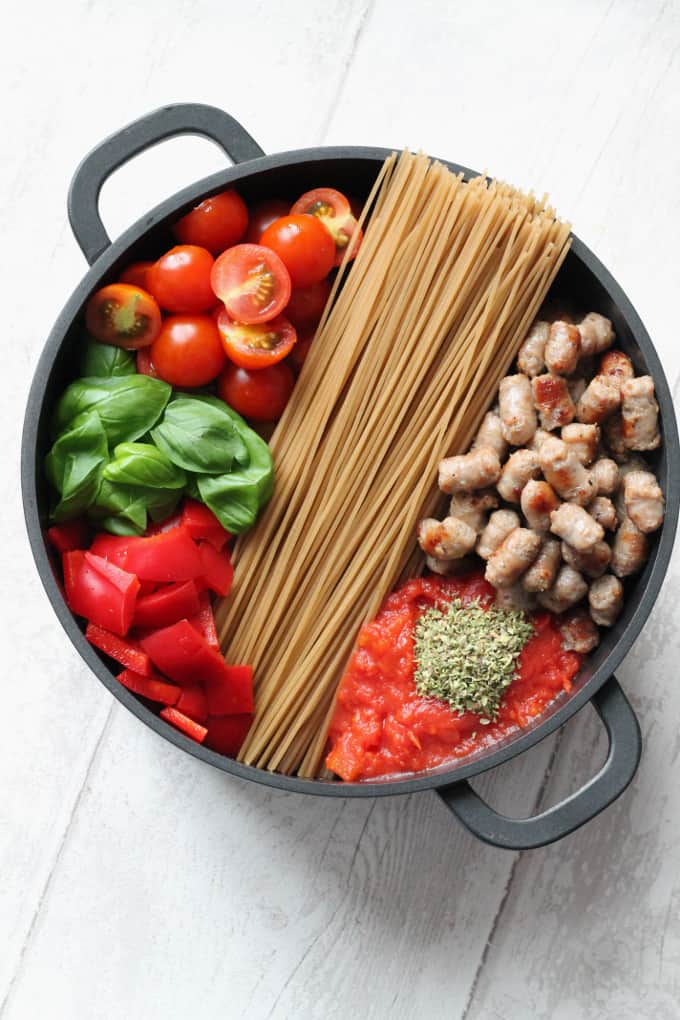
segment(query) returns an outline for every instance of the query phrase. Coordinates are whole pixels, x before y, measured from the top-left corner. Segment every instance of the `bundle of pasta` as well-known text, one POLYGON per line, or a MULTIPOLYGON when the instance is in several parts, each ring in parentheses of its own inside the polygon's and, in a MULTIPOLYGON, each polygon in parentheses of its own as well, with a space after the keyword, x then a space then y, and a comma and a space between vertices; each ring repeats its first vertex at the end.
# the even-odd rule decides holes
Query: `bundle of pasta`
POLYGON ((364 240, 350 272, 344 267, 314 341, 297 386, 270 443, 276 466, 276 492, 259 526, 237 543, 235 592, 218 613, 222 648, 230 660, 252 662, 256 679, 256 714, 240 755, 242 762, 309 777, 320 773, 334 695, 361 624, 374 613, 399 577, 418 568, 414 526, 436 506, 436 465, 444 454, 465 451, 569 248, 569 229, 545 203, 483 176, 467 182, 427 156, 406 153, 386 159, 362 217, 370 216, 364 240))

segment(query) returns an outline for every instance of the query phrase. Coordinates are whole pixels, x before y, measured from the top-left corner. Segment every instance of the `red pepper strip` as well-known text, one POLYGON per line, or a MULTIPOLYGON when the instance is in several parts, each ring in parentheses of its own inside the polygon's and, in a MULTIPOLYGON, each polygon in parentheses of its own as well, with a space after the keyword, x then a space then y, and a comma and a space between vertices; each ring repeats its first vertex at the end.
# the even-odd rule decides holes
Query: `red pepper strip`
POLYGON ((198 550, 187 529, 182 524, 148 537, 127 537, 98 535, 90 550, 134 574, 142 581, 170 582, 192 580, 201 574, 202 566, 198 550))
POLYGON ((116 536, 101 532, 95 536, 90 548, 90 552, 104 558, 118 566, 122 569, 126 569, 127 565, 127 554, 130 538, 123 536, 116 536))
POLYGON ((73 612, 120 636, 125 636, 130 627, 140 582, 134 575, 122 570, 98 556, 76 550, 63 555, 67 603, 73 612))
POLYGON ((207 734, 207 729, 174 708, 170 707, 161 710, 160 715, 163 719, 199 743, 203 742, 207 734))
POLYGON ((117 676, 118 681, 129 690, 136 694, 153 701, 159 702, 167 706, 171 706, 176 704, 181 693, 181 688, 166 682, 156 674, 149 676, 143 676, 127 668, 117 676))
POLYGON ((200 611, 199 592, 193 580, 164 586, 154 593, 138 598, 133 619, 133 627, 156 628, 169 625, 181 619, 193 616, 200 611))
POLYGON ((230 533, 224 529, 217 518, 209 508, 196 500, 186 499, 183 506, 181 519, 182 523, 188 530, 195 540, 207 540, 218 552, 231 537, 230 533))
POLYGON ((208 717, 208 709, 206 696, 201 686, 197 684, 181 688, 181 693, 176 703, 177 710, 199 723, 204 725, 208 717))
POLYGON ((60 553, 86 548, 90 543, 91 533, 89 525, 82 517, 75 520, 52 526, 46 532, 47 539, 56 551, 60 553))
POLYGON ((148 677, 153 676, 153 669, 148 655, 144 652, 136 641, 128 637, 124 639, 92 623, 88 623, 85 634, 88 641, 107 655, 135 673, 148 677))
POLYGON ((236 715, 218 717, 210 716, 206 723, 208 732, 204 742, 206 746, 224 755, 231 756, 236 756, 249 730, 253 718, 252 714, 240 714, 236 715))
POLYGON ((219 676, 212 673, 206 673, 204 677, 204 687, 208 703, 210 715, 219 716, 252 713, 254 707, 253 694, 253 674, 252 667, 248 665, 225 665, 225 672, 219 676))
POLYGON ((199 581, 219 595, 227 596, 231 589, 234 574, 234 570, 227 550, 219 551, 208 541, 202 541, 197 544, 202 566, 202 571, 199 581))
POLYGON ((209 645, 217 649, 220 647, 209 593, 204 590, 199 593, 200 610, 197 614, 189 618, 189 622, 205 639, 209 645))

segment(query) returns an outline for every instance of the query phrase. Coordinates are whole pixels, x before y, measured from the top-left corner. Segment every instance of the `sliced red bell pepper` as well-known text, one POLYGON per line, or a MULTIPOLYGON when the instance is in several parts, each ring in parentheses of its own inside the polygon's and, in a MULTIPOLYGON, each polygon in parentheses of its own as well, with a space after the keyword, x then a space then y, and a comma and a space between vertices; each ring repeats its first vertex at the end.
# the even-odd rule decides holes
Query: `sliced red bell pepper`
POLYGON ((200 608, 198 613, 189 618, 189 622, 205 639, 210 646, 219 649, 219 642, 209 593, 204 590, 199 593, 200 608))
POLYGON ((133 627, 156 628, 166 626, 176 622, 181 619, 193 616, 200 611, 201 607, 198 590, 193 580, 163 586, 152 594, 138 597, 133 620, 133 627))
POLYGON ((123 569, 127 569, 127 554, 129 546, 130 537, 124 536, 117 536, 101 532, 95 536, 89 551, 94 554, 108 560, 123 569))
POLYGON ((174 512, 171 516, 160 522, 149 521, 146 531, 146 537, 151 536, 165 532, 178 526, 181 522, 182 518, 180 512, 174 512))
POLYGON ((88 623, 85 634, 88 641, 107 655, 135 673, 148 677, 153 676, 153 671, 150 658, 141 648, 137 641, 128 637, 124 639, 92 623, 88 623))
POLYGON ((227 550, 219 551, 208 541, 201 541, 197 543, 202 565, 202 569, 199 581, 219 595, 224 596, 229 594, 233 582, 234 570, 227 550))
POLYGON ((199 743, 203 742, 207 734, 207 729, 174 708, 170 707, 161 710, 160 715, 163 719, 199 743))
POLYGON ((248 665, 226 665, 223 673, 209 672, 204 675, 204 686, 210 715, 217 716, 252 713, 254 707, 253 694, 253 674, 252 667, 248 665))
POLYGON ((218 552, 231 537, 230 533, 224 529, 217 518, 207 506, 195 500, 185 499, 182 511, 181 521, 195 540, 207 540, 218 552))
POLYGON ((181 693, 182 689, 175 685, 168 683, 155 673, 150 676, 143 676, 127 668, 116 677, 120 683, 134 693, 153 701, 159 702, 167 706, 172 706, 176 704, 181 693))
POLYGON ((98 535, 90 550, 136 575, 140 581, 169 582, 190 580, 199 576, 202 568, 199 552, 188 531, 184 526, 180 525, 147 537, 98 535))
POLYGON ((206 696, 202 686, 195 684, 181 688, 181 693, 175 705, 178 711, 179 711, 200 724, 205 724, 208 717, 208 709, 206 696))
POLYGON ((125 636, 131 625, 139 584, 137 577, 119 568, 98 556, 76 550, 64 554, 63 559, 67 603, 73 612, 120 636, 125 636))
POLYGON ((87 548, 90 542, 91 530, 86 520, 81 517, 75 520, 55 525, 49 528, 46 533, 48 540, 55 550, 60 553, 87 548))
POLYGON ((252 714, 240 714, 220 717, 209 716, 206 724, 208 732, 205 741, 206 746, 224 755, 233 757, 237 755, 251 725, 253 718, 252 714))

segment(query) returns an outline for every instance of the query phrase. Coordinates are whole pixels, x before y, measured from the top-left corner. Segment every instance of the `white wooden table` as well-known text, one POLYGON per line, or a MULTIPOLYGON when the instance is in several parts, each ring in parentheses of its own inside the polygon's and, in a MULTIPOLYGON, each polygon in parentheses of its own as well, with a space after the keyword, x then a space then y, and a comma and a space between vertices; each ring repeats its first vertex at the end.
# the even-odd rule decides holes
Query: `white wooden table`
MULTIPOLYGON (((640 716, 646 746, 633 787, 596 821, 555 847, 517 856, 483 846, 457 826, 433 793, 362 803, 299 798, 244 784, 203 766, 147 731, 111 699, 78 659, 47 604, 29 554, 21 517, 17 464, 23 407, 33 367, 51 322, 86 268, 66 225, 65 194, 76 161, 99 139, 150 109, 175 100, 221 104, 243 122, 267 151, 340 142, 419 147, 549 193, 630 294, 657 345, 672 384, 680 377, 677 313, 680 152, 680 3, 655 0, 454 3, 341 0, 236 3, 231 0, 66 0, 10 6, 3 16, 0 280, 3 285, 2 501, 4 674, 0 750, 0 1015, 3 1020, 117 1020, 371 1018, 598 1020, 676 1020, 680 1012, 680 796, 678 750, 680 631, 676 626, 680 579, 677 555, 652 618, 619 674, 640 716)), ((501 809, 519 814, 555 802, 596 771, 604 752, 603 735, 588 708, 558 736, 476 784, 501 809)), ((106 187, 101 207, 113 235, 165 195, 222 165, 218 150, 201 140, 183 138, 128 164, 106 187)))

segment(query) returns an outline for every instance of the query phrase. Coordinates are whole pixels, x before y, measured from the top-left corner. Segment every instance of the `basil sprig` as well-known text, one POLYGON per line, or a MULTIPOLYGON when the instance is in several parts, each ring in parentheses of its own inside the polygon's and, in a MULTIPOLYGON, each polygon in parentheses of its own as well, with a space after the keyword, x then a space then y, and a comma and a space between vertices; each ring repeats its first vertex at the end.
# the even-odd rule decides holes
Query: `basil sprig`
POLYGON ((124 349, 119 347, 90 340, 86 344, 80 364, 81 376, 106 378, 127 376, 136 374, 136 360, 134 354, 124 349))
POLYGON ((127 441, 134 441, 147 433, 159 420, 171 395, 171 387, 166 383, 145 375, 136 374, 117 377, 84 377, 70 384, 58 402, 54 418, 54 431, 59 434, 78 414, 92 410, 97 412, 111 445, 127 441))
POLYGON ((179 394, 170 399, 162 419, 151 432, 152 441, 174 464, 188 471, 198 474, 213 474, 229 471, 235 461, 242 464, 248 461, 247 449, 241 433, 246 424, 237 425, 227 405, 216 398, 192 395, 179 394))

